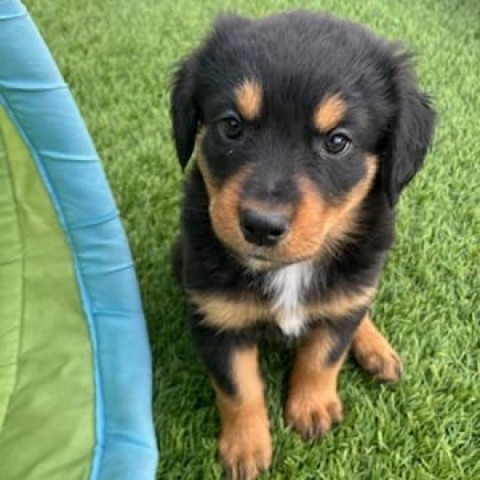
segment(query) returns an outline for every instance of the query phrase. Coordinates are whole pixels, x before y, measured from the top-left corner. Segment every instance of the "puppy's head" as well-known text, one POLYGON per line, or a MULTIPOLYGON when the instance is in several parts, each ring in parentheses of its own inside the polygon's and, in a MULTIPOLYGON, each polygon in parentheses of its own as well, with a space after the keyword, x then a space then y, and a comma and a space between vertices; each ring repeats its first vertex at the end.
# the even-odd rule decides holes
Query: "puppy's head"
POLYGON ((401 191, 420 167, 429 145, 433 128, 434 116, 427 97, 417 89, 407 58, 394 46, 372 35, 360 26, 319 14, 296 12, 255 21, 239 17, 220 18, 206 42, 182 63, 176 74, 172 97, 173 130, 179 161, 184 168, 198 143, 197 161, 209 198, 209 212, 213 228, 218 238, 251 265, 268 266, 310 259, 340 242, 355 229, 356 212, 374 187, 382 188, 390 205, 394 205, 401 191))

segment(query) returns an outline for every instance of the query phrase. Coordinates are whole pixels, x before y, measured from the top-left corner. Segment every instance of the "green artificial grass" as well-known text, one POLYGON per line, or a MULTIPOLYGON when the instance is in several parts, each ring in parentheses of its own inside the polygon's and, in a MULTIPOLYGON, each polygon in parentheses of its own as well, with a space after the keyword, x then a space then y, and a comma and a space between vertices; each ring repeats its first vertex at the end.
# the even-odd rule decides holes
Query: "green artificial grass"
POLYGON ((292 8, 319 8, 359 21, 390 39, 400 39, 419 53, 418 72, 422 87, 434 94, 439 117, 435 143, 422 172, 407 190, 400 203, 396 245, 391 255, 374 308, 375 320, 401 354, 407 370, 404 379, 397 387, 378 385, 348 361, 342 373, 340 391, 346 414, 344 422, 321 442, 305 443, 283 424, 281 405, 284 395, 284 373, 291 357, 283 347, 264 349, 263 362, 275 450, 273 469, 261 478, 305 480, 473 479, 480 478, 480 345, 479 324, 480 144, 479 139, 480 3, 473 0, 407 0, 386 2, 382 0, 266 1, 166 0, 57 0, 49 2, 26 1, 79 104, 103 161, 120 209, 135 258, 148 323, 154 359, 154 411, 160 449, 159 478, 189 480, 222 478, 215 454, 218 419, 209 382, 193 351, 185 325, 182 300, 169 272, 169 250, 178 226, 178 207, 182 180, 170 137, 169 108, 169 79, 173 64, 202 38, 215 14, 224 9, 257 16, 292 8))

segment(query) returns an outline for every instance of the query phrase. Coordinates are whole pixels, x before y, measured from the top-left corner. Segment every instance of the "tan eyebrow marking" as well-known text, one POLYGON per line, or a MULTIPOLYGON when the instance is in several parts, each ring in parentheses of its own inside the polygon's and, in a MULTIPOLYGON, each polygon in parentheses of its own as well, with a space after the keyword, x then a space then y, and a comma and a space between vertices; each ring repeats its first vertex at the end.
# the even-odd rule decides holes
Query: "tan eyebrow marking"
POLYGON ((346 112, 346 104, 339 94, 335 94, 335 95, 324 98, 315 109, 314 118, 314 126, 321 132, 328 132, 337 126, 343 118, 346 112))
POLYGON ((238 110, 243 117, 247 120, 252 120, 258 117, 260 113, 263 101, 263 91, 261 86, 256 80, 247 80, 235 88, 235 98, 238 110))

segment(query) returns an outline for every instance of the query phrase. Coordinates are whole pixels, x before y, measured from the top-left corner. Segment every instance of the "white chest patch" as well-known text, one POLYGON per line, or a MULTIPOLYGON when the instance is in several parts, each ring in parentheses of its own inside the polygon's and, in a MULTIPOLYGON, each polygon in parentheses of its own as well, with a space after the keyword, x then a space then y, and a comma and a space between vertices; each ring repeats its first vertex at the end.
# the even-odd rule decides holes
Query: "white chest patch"
POLYGON ((302 262, 297 264, 289 265, 267 275, 265 290, 273 295, 273 308, 279 326, 286 335, 296 336, 300 334, 305 326, 307 318, 303 303, 304 297, 307 289, 312 282, 313 267, 310 262, 302 262))

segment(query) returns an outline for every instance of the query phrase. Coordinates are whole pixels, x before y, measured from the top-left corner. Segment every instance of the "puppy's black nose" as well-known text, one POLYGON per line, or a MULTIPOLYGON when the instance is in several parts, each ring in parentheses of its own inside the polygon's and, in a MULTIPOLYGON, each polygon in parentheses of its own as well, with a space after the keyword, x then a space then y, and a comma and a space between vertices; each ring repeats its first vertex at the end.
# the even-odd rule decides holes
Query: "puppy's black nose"
POLYGON ((282 213, 278 212, 259 211, 250 209, 243 209, 240 214, 240 225, 245 239, 250 243, 260 246, 273 246, 279 242, 287 233, 289 228, 289 218, 282 213))

